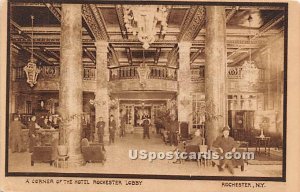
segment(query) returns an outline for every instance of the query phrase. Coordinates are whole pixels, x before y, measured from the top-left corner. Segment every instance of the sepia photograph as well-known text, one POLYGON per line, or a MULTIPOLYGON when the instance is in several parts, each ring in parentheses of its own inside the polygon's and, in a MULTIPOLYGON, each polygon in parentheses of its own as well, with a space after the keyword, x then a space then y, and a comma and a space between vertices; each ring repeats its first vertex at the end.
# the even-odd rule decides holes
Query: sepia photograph
MULTIPOLYGON (((287 79, 288 3, 238 2, 166 1, 26 1, 10 0, 7 7, 7 68, 6 79, 5 176, 14 176, 81 177, 190 180, 286 181, 287 79)), ((132 185, 139 185, 141 181, 137 181, 132 185)))

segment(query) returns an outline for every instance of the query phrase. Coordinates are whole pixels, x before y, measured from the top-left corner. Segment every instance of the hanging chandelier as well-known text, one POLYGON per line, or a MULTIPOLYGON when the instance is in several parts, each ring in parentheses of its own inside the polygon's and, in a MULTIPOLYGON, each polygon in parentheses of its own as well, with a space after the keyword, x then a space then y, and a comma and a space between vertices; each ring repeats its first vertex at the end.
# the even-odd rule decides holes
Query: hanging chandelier
POLYGON ((166 6, 160 5, 124 5, 124 18, 125 26, 128 32, 132 32, 133 35, 138 37, 139 41, 143 43, 143 48, 147 50, 150 46, 150 44, 154 42, 156 33, 159 32, 160 29, 157 28, 157 26, 160 22, 161 28, 161 32, 163 36, 166 32, 167 28, 167 21, 166 23, 168 13, 167 10, 166 6))
POLYGON ((145 62, 145 58, 144 49, 143 52, 143 61, 137 69, 137 70, 139 77, 140 81, 140 85, 143 89, 144 88, 146 87, 147 80, 151 72, 151 70, 147 64, 145 62))
POLYGON ((34 17, 32 14, 31 18, 32 26, 31 43, 31 56, 28 63, 27 64, 23 69, 25 71, 27 79, 27 83, 32 87, 37 83, 37 79, 38 75, 39 74, 41 70, 37 67, 36 63, 35 63, 36 61, 33 56, 33 25, 34 17))
POLYGON ((250 14, 248 18, 249 26, 249 42, 250 46, 249 51, 249 60, 246 60, 242 66, 242 70, 241 73, 242 77, 249 85, 253 85, 257 82, 259 75, 259 71, 260 71, 256 66, 254 61, 252 61, 252 57, 251 42, 251 23, 253 18, 252 18, 250 14))

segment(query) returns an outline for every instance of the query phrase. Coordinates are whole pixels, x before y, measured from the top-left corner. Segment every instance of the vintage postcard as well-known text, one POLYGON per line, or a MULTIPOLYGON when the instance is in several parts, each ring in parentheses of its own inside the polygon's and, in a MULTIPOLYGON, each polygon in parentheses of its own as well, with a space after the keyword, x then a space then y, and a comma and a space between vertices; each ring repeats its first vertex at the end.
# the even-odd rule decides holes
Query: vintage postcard
POLYGON ((299 128, 299 61, 299 15, 299 2, 293 1, 158 1, 46 0, 6 0, 1 2, 1 152, 1 172, 0 191, 167 191, 261 191, 290 192, 299 191, 299 128))

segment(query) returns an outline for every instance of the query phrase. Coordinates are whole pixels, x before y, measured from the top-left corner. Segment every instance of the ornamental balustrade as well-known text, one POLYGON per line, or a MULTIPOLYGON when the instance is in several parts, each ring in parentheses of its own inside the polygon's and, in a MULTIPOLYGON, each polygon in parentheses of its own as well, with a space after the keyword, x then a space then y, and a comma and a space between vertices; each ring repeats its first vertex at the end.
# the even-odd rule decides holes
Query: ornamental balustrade
MULTIPOLYGON (((109 69, 110 81, 113 81, 125 79, 139 79, 138 70, 139 66, 122 66, 118 67, 109 69)), ((148 79, 157 79, 177 81, 178 69, 168 67, 164 66, 149 66, 150 71, 148 79)), ((41 71, 38 77, 38 81, 41 80, 58 80, 60 75, 60 70, 59 66, 40 66, 41 71)), ((191 69, 191 82, 203 82, 205 78, 205 67, 201 65, 200 67, 191 69)), ((227 79, 243 79, 242 72, 242 67, 227 67, 227 79)), ((96 80, 96 69, 91 67, 84 67, 83 72, 83 80, 96 80)), ((15 81, 22 81, 27 78, 22 66, 15 68, 15 81)), ((258 81, 261 82, 264 80, 264 70, 259 70, 258 81)))

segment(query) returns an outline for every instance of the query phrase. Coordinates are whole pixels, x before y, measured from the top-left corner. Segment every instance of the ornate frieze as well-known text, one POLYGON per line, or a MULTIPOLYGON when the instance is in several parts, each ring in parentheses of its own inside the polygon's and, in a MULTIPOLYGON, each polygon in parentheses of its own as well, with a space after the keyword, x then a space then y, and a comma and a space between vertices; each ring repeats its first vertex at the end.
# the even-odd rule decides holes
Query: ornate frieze
POLYGON ((91 4, 83 4, 82 7, 83 17, 88 25, 93 34, 95 38, 95 39, 102 40, 108 40, 109 38, 108 33, 107 35, 106 27, 104 22, 103 17, 96 6, 97 5, 91 4))
POLYGON ((190 41, 195 39, 200 31, 203 27, 205 24, 205 8, 202 6, 192 6, 186 20, 184 26, 183 24, 182 32, 179 34, 178 39, 180 41, 190 41), (189 18, 193 17, 192 18, 192 19, 189 18))

